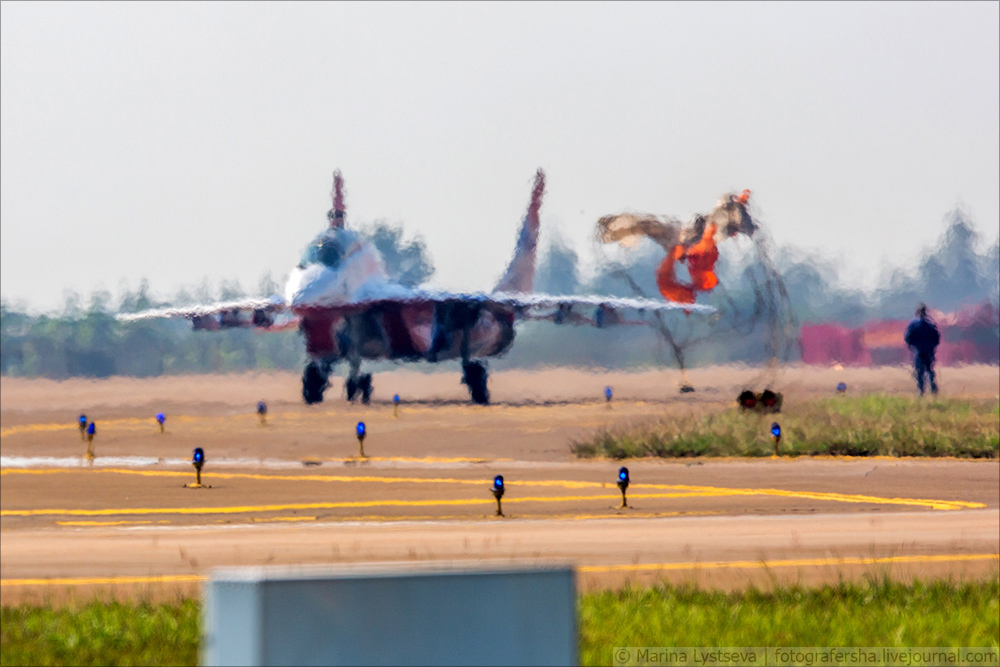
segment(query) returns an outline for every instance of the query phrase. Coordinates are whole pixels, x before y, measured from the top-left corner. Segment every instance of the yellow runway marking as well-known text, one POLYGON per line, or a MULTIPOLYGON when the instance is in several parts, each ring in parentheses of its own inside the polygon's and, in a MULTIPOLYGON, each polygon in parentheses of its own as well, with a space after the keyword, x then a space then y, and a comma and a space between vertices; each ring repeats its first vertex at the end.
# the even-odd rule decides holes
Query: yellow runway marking
MULTIPOLYGON (((153 508, 58 509, 0 510, 0 517, 61 515, 68 516, 143 515, 158 514, 229 514, 278 511, 375 507, 414 507, 492 505, 496 502, 488 498, 471 498, 467 499, 397 500, 350 501, 242 506, 153 508)), ((616 501, 620 499, 620 494, 608 495, 527 497, 515 497, 503 499, 505 504, 535 502, 540 503, 609 500, 616 501)), ((714 488, 711 492, 690 491, 650 494, 631 494, 632 499, 653 499, 702 497, 720 495, 714 488)), ((894 499, 906 504, 919 504, 906 499, 894 499)), ((922 504, 944 502, 940 501, 923 501, 922 504)), ((867 502, 859 499, 850 502, 867 502)), ((942 506, 932 505, 937 510, 942 506)), ((958 507, 947 507, 947 509, 958 509, 958 507)), ((885 498, 877 501, 888 502, 885 498)))
POLYGON ((131 576, 109 577, 59 578, 46 579, 42 578, 26 579, 0 579, 0 587, 15 586, 39 586, 52 585, 56 586, 101 585, 135 584, 152 583, 198 583, 206 581, 207 577, 203 575, 163 575, 159 576, 131 576))
MULTIPOLYGON (((246 479, 276 481, 358 482, 379 483, 435 483, 489 486, 491 480, 477 479, 348 475, 325 475, 313 474, 285 475, 254 473, 228 473, 211 471, 204 473, 206 478, 211 477, 221 479, 246 479)), ((507 482, 507 486, 550 486, 575 489, 613 487, 612 483, 605 483, 567 480, 532 480, 518 481, 507 482)), ((192 473, 179 471, 103 468, 87 469, 86 474, 121 474, 154 477, 158 476, 173 477, 190 477, 192 473)), ((21 468, 0 469, 0 476, 11 475, 33 475, 79 473, 81 469, 73 468, 35 469, 21 468)), ((655 485, 649 488, 674 488, 667 485, 655 485)))
MULTIPOLYGON (((575 521, 624 518, 657 518, 681 516, 706 516, 722 514, 718 512, 709 511, 671 512, 637 512, 630 511, 618 513, 591 514, 547 515, 520 515, 528 520, 565 521, 575 521)), ((471 517, 467 515, 384 515, 331 516, 323 516, 323 523, 334 523, 338 524, 351 523, 374 522, 392 523, 433 522, 437 523, 455 520, 463 520, 468 521, 471 517)), ((220 519, 216 523, 225 523, 229 525, 244 525, 220 519)), ((251 518, 250 523, 267 522, 267 519, 256 519, 251 518)), ((318 521, 319 517, 312 517, 318 521)), ((191 524, 197 526, 204 524, 191 524)))
POLYGON ((757 489, 713 487, 678 485, 633 484, 631 488, 669 488, 682 490, 699 491, 714 489, 718 495, 760 496, 760 495, 855 503, 887 504, 896 505, 929 507, 936 510, 974 509, 985 508, 986 504, 963 501, 956 501, 906 498, 891 498, 854 494, 844 494, 828 492, 793 491, 778 489, 757 489))
MULTIPOLYGON (((248 427, 260 428, 256 413, 247 413, 227 416, 196 416, 184 415, 168 416, 167 433, 171 430, 171 424, 197 424, 203 422, 246 422, 248 427)), ((25 424, 0 429, 0 437, 33 432, 75 431, 79 429, 78 423, 72 421, 68 422, 25 424)), ((143 417, 104 419, 97 418, 96 422, 103 429, 110 427, 124 427, 124 430, 132 431, 149 428, 150 433, 159 434, 154 415, 143 417)), ((347 418, 347 416, 334 413, 322 413, 299 416, 293 413, 280 414, 281 419, 292 419, 305 418, 314 420, 334 417, 347 418)), ((273 422, 269 422, 268 427, 272 426, 273 422)))
POLYGON ((621 510, 614 513, 563 515, 565 516, 556 515, 546 516, 545 520, 566 521, 594 520, 607 519, 630 518, 660 518, 686 516, 712 516, 722 514, 722 512, 714 511, 684 511, 650 512, 633 511, 631 507, 627 510, 621 510))
POLYGON ((25 432, 47 432, 69 430, 79 430, 78 424, 28 424, 0 429, 0 437, 4 437, 25 432))
POLYGON ((503 458, 491 459, 479 457, 367 457, 363 460, 356 457, 340 458, 332 458, 324 459, 325 461, 345 463, 382 462, 415 463, 484 463, 507 462, 513 461, 511 459, 503 458))
MULTIPOLYGON (((79 425, 75 422, 63 423, 26 424, 0 429, 0 437, 33 432, 75 431, 79 430, 79 425)), ((150 433, 159 435, 158 426, 153 416, 143 418, 122 418, 97 420, 98 425, 105 434, 107 427, 126 427, 130 431, 135 431, 138 427, 148 428, 150 433)), ((231 420, 239 417, 197 417, 180 415, 168 418, 167 432, 170 433, 170 424, 177 423, 185 424, 209 420, 231 420)))
MULTIPOLYGON (((652 571, 712 569, 748 569, 790 567, 813 567, 837 565, 859 565, 952 562, 998 560, 998 554, 943 554, 884 557, 854 557, 799 559, 764 561, 729 561, 610 565, 602 566, 577 566, 577 572, 586 574, 645 570, 652 571)), ((57 586, 102 585, 157 583, 197 583, 207 581, 208 577, 203 575, 163 575, 159 576, 131 576, 111 577, 4 579, 0 580, 0 587, 27 586, 57 586)))
MULTIPOLYGON (((628 518, 660 518, 686 516, 715 516, 723 513, 716 511, 684 511, 646 512, 630 510, 595 514, 539 515, 523 515, 530 520, 575 521, 628 518)), ((324 523, 384 522, 388 523, 433 521, 438 522, 470 519, 469 515, 380 515, 332 516, 324 516, 324 523)), ((152 524, 152 521, 56 521, 57 525, 70 526, 104 527, 122 525, 152 524)), ((319 521, 319 516, 302 517, 250 518, 249 523, 257 523, 311 521, 319 521)), ((225 523, 231 525, 237 525, 228 520, 218 519, 215 523, 225 523)), ((172 521, 160 520, 156 524, 172 524, 172 521)), ((190 524, 194 526, 200 526, 205 524, 190 524)))
MULTIPOLYGON (((59 509, 0 510, 0 516, 97 516, 120 515, 185 514, 190 515, 256 513, 292 510, 303 510, 378 507, 408 507, 494 505, 496 500, 486 498, 466 499, 396 500, 352 501, 245 506, 151 508, 59 509)), ((505 499, 503 504, 535 502, 560 502, 602 500, 618 501, 621 495, 594 495, 590 496, 522 497, 505 499)), ((668 493, 664 494, 632 494, 634 499, 643 499, 689 497, 701 495, 689 493, 668 493)))
MULTIPOLYGON (((986 504, 964 501, 909 498, 889 498, 867 495, 826 492, 797 491, 778 489, 729 488, 723 487, 636 483, 630 487, 634 489, 669 490, 684 492, 698 496, 769 496, 826 501, 923 507, 938 510, 976 509, 985 508, 986 504)), ((438 483, 483 486, 489 481, 472 479, 333 475, 276 475, 252 473, 212 473, 205 478, 289 481, 395 483, 411 483, 415 484, 438 483)), ((508 480, 507 486, 524 486, 555 487, 571 489, 600 489, 613 488, 611 483, 565 480, 508 480)), ((107 468, 87 471, 87 474, 105 473, 145 476, 190 477, 190 472, 107 468)), ((36 475, 81 472, 76 469, 2 469, 0 475, 12 475, 19 474, 36 475)))
POLYGON ((578 566, 577 571, 583 573, 599 573, 625 571, 656 571, 702 569, 725 569, 730 568, 743 569, 789 567, 811 567, 837 565, 861 565, 884 564, 927 563, 966 561, 1000 560, 997 554, 948 554, 944 555, 926 555, 879 557, 851 557, 829 558, 797 559, 766 561, 723 561, 707 562, 632 564, 597 566, 578 566))
MULTIPOLYGON (((63 526, 82 527, 98 527, 124 525, 152 524, 153 520, 122 520, 120 521, 56 521, 57 525, 63 526)), ((155 522, 159 524, 166 524, 171 523, 167 519, 155 522)))
MULTIPOLYGON (((345 423, 350 423, 360 418, 366 421, 385 419, 385 424, 397 424, 397 419, 387 417, 391 405, 385 404, 384 409, 344 412, 323 412, 313 413, 291 412, 278 413, 268 421, 268 427, 280 426, 283 421, 306 421, 341 420, 345 423)), ((503 405, 486 408, 475 406, 450 406, 460 414, 497 417, 502 416, 509 417, 511 413, 525 417, 532 417, 534 413, 551 410, 551 406, 539 405, 503 405)), ((168 416, 168 433, 172 424, 198 424, 206 422, 231 423, 245 423, 247 427, 260 428, 256 413, 248 412, 234 415, 200 416, 182 415, 168 416)), ((74 420, 65 422, 25 424, 0 429, 0 437, 6 437, 23 433, 40 432, 77 431, 79 427, 74 420)), ((131 431, 149 427, 152 434, 158 431, 153 415, 146 417, 103 419, 96 420, 101 428, 118 427, 131 431)), ((440 406, 400 404, 400 416, 434 413, 440 410, 440 406)), ((568 404, 562 407, 578 407, 588 414, 592 411, 594 403, 568 404)), ((422 428, 435 427, 440 424, 406 423, 407 428, 418 427, 422 428)), ((627 401, 629 405, 641 407, 646 404, 642 401, 627 401)), ((452 430, 474 430, 468 427, 456 426, 452 430)), ((562 421, 573 421, 573 416, 567 416, 562 421)), ((597 425, 603 425, 605 421, 599 421, 597 425)))

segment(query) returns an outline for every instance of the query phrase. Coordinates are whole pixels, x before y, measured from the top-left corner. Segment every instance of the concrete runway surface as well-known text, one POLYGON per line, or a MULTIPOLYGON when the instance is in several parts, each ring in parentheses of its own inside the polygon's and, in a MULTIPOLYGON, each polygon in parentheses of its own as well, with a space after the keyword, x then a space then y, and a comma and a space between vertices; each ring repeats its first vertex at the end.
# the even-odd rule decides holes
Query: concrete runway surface
MULTIPOLYGON (((721 588, 784 582, 811 583, 885 573, 900 578, 997 575, 1000 546, 1000 464, 996 461, 865 458, 649 460, 627 461, 632 480, 627 510, 614 483, 619 461, 574 459, 568 444, 597 430, 676 415, 726 410, 739 388, 762 372, 754 369, 709 369, 692 373, 696 394, 677 394, 675 373, 602 374, 562 370, 495 373, 493 391, 497 406, 467 406, 456 376, 398 371, 375 376, 377 388, 405 396, 398 418, 379 392, 371 406, 347 405, 332 389, 325 404, 309 407, 299 404, 294 374, 51 382, 4 378, 0 433, 0 593, 3 603, 91 594, 159 596, 192 593, 213 566, 371 561, 552 559, 575 563, 584 589, 665 579, 721 588), (95 465, 87 465, 75 418, 82 411, 98 424, 95 465), (195 445, 205 448, 204 490, 183 487, 195 479, 188 460, 195 445), (496 473, 508 481, 501 519, 488 486, 496 473), (353 425, 361 419, 367 423, 366 460, 359 459, 353 425), (260 426, 252 409, 261 398, 270 403, 268 426, 260 426), (616 388, 610 409, 600 396, 606 383, 616 388), (161 434, 151 416, 167 412, 166 433, 161 434)), ((906 390, 904 369, 835 371, 791 368, 770 379, 771 386, 786 391, 786 413, 799 401, 830 393, 829 384, 846 375, 849 386, 906 390)), ((993 398, 998 380, 997 367, 971 367, 942 373, 962 394, 993 398)))

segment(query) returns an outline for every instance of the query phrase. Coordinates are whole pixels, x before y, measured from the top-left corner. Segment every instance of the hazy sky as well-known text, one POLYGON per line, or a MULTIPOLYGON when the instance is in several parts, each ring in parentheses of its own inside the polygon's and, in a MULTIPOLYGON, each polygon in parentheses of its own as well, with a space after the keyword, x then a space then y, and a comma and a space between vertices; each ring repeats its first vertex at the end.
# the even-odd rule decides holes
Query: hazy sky
POLYGON ((279 279, 296 263, 303 247, 326 223, 332 169, 345 172, 350 221, 388 218, 425 237, 437 268, 435 283, 450 288, 489 289, 506 265, 537 166, 546 169, 550 183, 542 212, 543 237, 554 228, 585 257, 591 257, 597 217, 626 209, 687 216, 711 209, 721 192, 750 188, 758 211, 778 243, 818 249, 840 259, 850 280, 874 280, 882 263, 909 263, 941 233, 943 216, 959 202, 969 210, 987 241, 995 240, 1000 214, 1000 3, 559 4, 7 3, 0 5, 2 90, 0 94, 0 281, 3 297, 46 309, 60 306, 64 289, 110 289, 148 277, 161 296, 207 279, 238 279, 249 291, 267 269, 279 279))

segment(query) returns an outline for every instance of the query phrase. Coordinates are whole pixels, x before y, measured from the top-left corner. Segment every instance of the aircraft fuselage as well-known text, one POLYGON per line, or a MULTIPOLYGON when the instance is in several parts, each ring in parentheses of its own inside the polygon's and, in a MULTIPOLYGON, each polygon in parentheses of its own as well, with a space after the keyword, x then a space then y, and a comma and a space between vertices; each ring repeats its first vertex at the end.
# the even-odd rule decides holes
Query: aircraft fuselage
POLYGON ((424 303, 401 303, 387 300, 374 302, 353 313, 322 307, 299 309, 300 329, 304 335, 307 352, 312 359, 329 363, 352 359, 437 362, 452 359, 468 360, 499 355, 508 349, 514 340, 514 310, 495 304, 472 304, 456 300, 424 303))

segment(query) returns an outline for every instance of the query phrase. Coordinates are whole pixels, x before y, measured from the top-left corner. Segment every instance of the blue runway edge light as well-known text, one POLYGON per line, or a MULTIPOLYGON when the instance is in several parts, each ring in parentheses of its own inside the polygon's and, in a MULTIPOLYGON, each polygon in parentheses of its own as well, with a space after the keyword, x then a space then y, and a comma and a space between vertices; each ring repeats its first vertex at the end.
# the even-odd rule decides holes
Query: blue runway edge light
POLYGON ((398 394, 395 394, 393 397, 393 401, 396 405, 397 404, 400 402, 400 398, 398 394))
POLYGON ((846 383, 842 382, 840 382, 837 386, 836 388, 838 392, 842 393, 846 392, 847 388, 847 387, 846 383))
POLYGON ((773 422, 771 426, 771 433, 773 437, 778 438, 781 436, 781 427, 777 422, 773 422))
POLYGON ((606 386, 604 390, 604 394, 607 400, 610 400, 612 397, 612 389, 610 386, 606 386))
POLYGON ((202 448, 199 447, 194 449, 193 456, 193 463, 204 463, 204 453, 202 448))
POLYGON ((165 420, 165 416, 164 413, 157 413, 156 416, 156 421, 161 424, 163 424, 165 420))
POLYGON ((263 401, 259 401, 257 405, 257 411, 259 414, 263 414, 267 412, 267 407, 265 402, 263 401))
POLYGON ((88 425, 87 429, 87 433, 90 435, 94 435, 96 431, 96 426, 94 422, 92 422, 88 425))
POLYGON ((623 509, 628 508, 626 496, 626 491, 630 482, 628 468, 623 466, 619 469, 617 485, 622 494, 622 503, 621 508, 623 509))
POLYGON ((357 437, 361 438, 365 437, 366 433, 366 427, 364 422, 358 422, 356 427, 356 431, 357 437))
POLYGON ((87 419, 86 415, 81 414, 78 419, 78 420, 81 425, 85 425, 87 423, 87 419))
POLYGON ((492 493, 496 499, 497 503, 497 507, 496 516, 504 516, 501 507, 501 499, 505 492, 503 475, 496 475, 491 488, 492 493))

